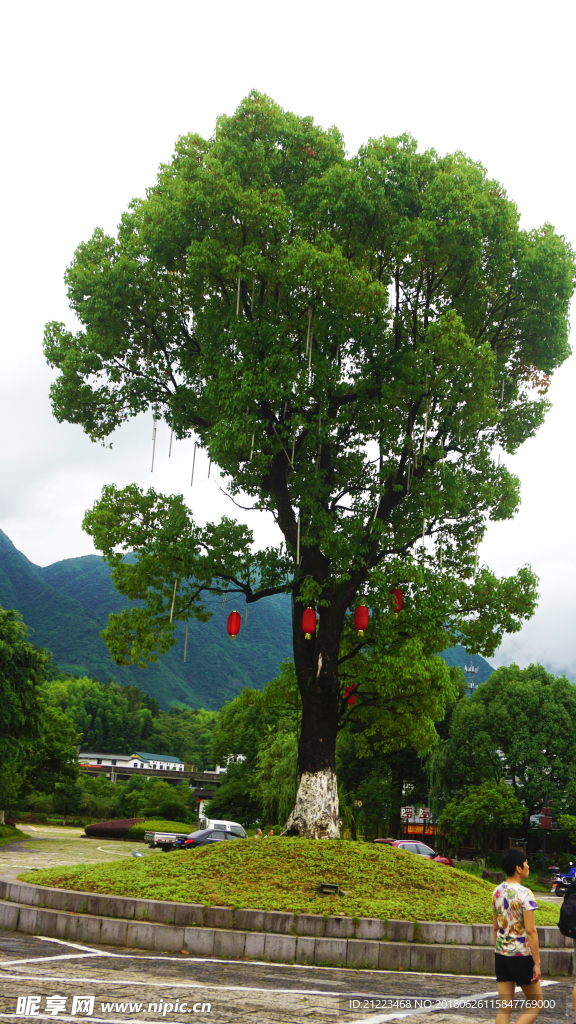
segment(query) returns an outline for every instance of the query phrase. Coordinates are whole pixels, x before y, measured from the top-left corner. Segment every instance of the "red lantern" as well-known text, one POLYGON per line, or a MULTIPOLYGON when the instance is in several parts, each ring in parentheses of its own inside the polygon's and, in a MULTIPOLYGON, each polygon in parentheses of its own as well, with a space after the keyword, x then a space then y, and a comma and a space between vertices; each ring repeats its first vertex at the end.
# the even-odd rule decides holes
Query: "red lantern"
POLYGON ((305 639, 309 640, 314 632, 315 634, 317 617, 314 608, 309 607, 304 610, 302 620, 302 629, 305 634, 305 639))
POLYGON ((364 632, 368 627, 369 617, 369 611, 366 605, 362 604, 355 609, 354 622, 354 626, 357 631, 359 636, 363 638, 364 632))
POLYGON ((354 692, 357 688, 357 684, 353 684, 352 686, 346 686, 344 693, 344 698, 349 705, 354 705, 356 701, 356 696, 354 692))
POLYGON ((391 608, 395 616, 402 610, 403 602, 403 591, 397 588, 390 589, 390 598, 391 608))
POLYGON ((230 637, 233 639, 239 634, 241 626, 241 617, 239 611, 234 610, 228 615, 227 626, 227 631, 230 637))

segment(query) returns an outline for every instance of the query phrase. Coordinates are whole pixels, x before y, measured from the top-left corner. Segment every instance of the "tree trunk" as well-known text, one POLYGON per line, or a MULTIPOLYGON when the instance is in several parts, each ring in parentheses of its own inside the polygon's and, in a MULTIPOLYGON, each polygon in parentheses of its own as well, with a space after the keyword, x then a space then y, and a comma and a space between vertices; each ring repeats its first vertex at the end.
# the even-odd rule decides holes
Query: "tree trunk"
POLYGON ((323 609, 318 633, 307 641, 301 629, 302 605, 296 603, 293 618, 293 636, 296 673, 302 701, 302 722, 298 745, 299 786, 294 808, 281 835, 334 839, 339 837, 340 824, 335 759, 339 709, 338 658, 341 626, 331 608, 323 609))
POLYGON ((0 825, 3 825, 5 822, 5 813, 4 809, 0 809, 0 825))

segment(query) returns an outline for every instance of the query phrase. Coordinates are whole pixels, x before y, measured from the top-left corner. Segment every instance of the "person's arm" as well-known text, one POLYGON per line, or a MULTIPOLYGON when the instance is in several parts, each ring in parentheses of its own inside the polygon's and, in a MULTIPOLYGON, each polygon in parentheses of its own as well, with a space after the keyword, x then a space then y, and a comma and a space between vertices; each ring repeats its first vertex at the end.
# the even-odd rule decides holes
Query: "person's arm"
POLYGON ((524 923, 527 936, 530 945, 530 949, 534 960, 534 970, 532 980, 533 984, 541 979, 541 971, 539 945, 538 936, 535 923, 533 910, 524 910, 524 923))
POLYGON ((496 948, 496 944, 498 933, 499 928, 497 915, 495 909, 493 912, 493 920, 494 938, 493 943, 496 948))

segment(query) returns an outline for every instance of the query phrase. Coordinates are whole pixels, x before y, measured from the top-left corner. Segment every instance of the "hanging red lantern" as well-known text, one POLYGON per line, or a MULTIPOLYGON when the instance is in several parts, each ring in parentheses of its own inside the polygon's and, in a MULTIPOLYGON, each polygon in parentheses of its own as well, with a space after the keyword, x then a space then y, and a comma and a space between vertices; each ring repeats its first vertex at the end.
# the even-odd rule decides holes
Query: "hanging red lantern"
POLYGON ((390 591, 390 597, 391 609, 395 616, 402 610, 403 604, 403 592, 398 588, 392 588, 390 591))
POLYGON ((311 639, 312 634, 315 634, 317 617, 315 610, 309 607, 304 610, 302 620, 302 629, 305 634, 305 639, 311 639))
POLYGON ((344 698, 349 705, 354 705, 356 701, 356 696, 354 692, 357 688, 357 684, 355 684, 346 687, 344 693, 344 698))
POLYGON ((364 632, 368 627, 369 619, 369 611, 366 605, 362 604, 355 609, 354 620, 354 626, 357 631, 359 636, 363 638, 364 632))
POLYGON ((233 610, 228 616, 227 625, 227 631, 229 636, 233 639, 239 634, 241 626, 241 618, 240 614, 237 610, 233 610))

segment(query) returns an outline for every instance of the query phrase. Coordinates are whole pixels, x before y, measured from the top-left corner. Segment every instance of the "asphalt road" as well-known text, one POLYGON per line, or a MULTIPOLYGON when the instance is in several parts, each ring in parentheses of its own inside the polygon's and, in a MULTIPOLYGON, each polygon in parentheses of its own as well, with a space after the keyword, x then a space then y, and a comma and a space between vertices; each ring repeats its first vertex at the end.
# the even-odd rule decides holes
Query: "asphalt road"
MULTIPOLYGON (((115 947, 91 947, 0 930, 0 1022, 15 1019, 108 1022, 153 1022, 161 1020, 181 1024, 201 1019, 217 1024, 240 1021, 244 1024, 375 1024, 395 1020, 418 1021, 431 1016, 436 1024, 483 1024, 496 1016, 490 1004, 497 994, 493 978, 356 970, 196 958, 182 954, 158 955, 115 947), (442 1001, 461 998, 473 1003, 469 1007, 448 1010, 442 1001), (481 997, 489 1005, 480 1011, 473 1001, 481 997), (420 1007, 407 1003, 410 998, 422 1001, 420 1007), (74 996, 84 1001, 73 1009, 74 996)), ((541 1013, 540 1021, 570 1024, 574 1020, 571 997, 572 983, 546 983, 545 998, 555 1006, 541 1013)))

